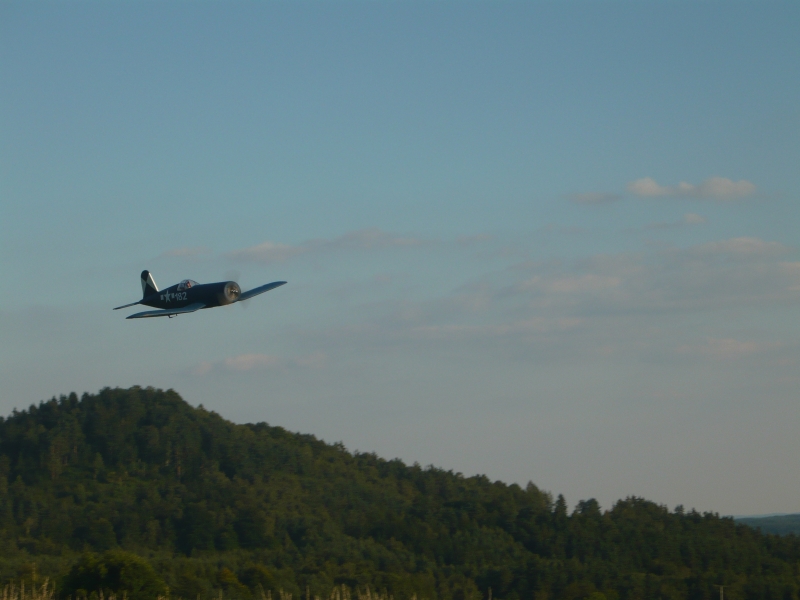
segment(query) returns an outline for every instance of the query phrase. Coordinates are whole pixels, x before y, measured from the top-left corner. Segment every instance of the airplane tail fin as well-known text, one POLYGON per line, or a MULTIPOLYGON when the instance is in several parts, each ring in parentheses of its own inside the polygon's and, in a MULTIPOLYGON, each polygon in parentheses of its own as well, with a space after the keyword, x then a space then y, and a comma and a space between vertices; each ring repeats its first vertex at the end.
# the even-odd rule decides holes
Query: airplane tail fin
POLYGON ((149 296, 158 292, 158 288, 150 272, 144 269, 141 274, 141 281, 143 293, 143 298, 147 298, 149 296))

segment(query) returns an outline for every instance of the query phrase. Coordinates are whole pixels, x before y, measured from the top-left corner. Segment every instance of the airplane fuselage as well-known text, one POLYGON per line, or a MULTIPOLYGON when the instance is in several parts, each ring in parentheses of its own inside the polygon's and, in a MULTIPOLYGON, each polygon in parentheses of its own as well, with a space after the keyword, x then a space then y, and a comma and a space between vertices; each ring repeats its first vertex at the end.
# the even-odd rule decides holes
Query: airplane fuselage
POLYGON ((141 304, 155 308, 166 309, 183 308, 198 303, 204 304, 204 308, 209 308, 231 304, 237 301, 241 294, 241 290, 237 283, 232 281, 201 284, 195 283, 187 287, 184 282, 168 287, 150 295, 142 300, 141 304))

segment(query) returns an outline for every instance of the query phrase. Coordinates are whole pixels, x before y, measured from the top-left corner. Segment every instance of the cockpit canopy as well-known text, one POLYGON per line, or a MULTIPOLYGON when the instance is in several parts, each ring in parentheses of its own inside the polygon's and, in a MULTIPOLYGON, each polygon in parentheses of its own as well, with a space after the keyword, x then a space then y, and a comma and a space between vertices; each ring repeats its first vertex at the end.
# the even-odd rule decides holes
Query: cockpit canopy
POLYGON ((188 279, 181 281, 178 285, 177 290, 179 291, 183 291, 198 285, 195 281, 188 279))

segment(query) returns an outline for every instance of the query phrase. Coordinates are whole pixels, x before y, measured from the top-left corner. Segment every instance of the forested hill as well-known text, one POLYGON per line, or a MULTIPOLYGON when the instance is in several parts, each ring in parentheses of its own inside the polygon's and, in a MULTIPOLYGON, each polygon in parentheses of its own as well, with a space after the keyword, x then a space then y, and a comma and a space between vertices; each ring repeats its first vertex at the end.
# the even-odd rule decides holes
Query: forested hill
POLYGON ((591 599, 719 598, 717 584, 725 584, 725 598, 797 599, 800 586, 800 542, 796 536, 769 536, 714 514, 674 511, 638 498, 625 499, 603 513, 594 500, 583 501, 570 513, 562 496, 554 499, 531 484, 524 488, 432 468, 425 469, 369 454, 351 454, 342 447, 264 424, 234 425, 214 413, 188 405, 174 392, 134 387, 53 399, 0 420, 0 576, 6 580, 26 574, 35 561, 40 571, 58 577, 61 594, 111 585, 108 573, 133 573, 102 565, 128 561, 156 586, 168 584, 174 597, 211 597, 223 589, 226 597, 248 599, 260 588, 327 595, 335 584, 386 590, 403 600, 415 593, 427 599, 477 600, 490 594, 500 599, 591 599), (101 582, 91 580, 95 573, 107 578, 101 582))
POLYGON ((742 517, 736 518, 737 522, 742 523, 761 530, 766 533, 779 534, 800 534, 800 514, 790 514, 786 515, 781 515, 758 517, 742 517))

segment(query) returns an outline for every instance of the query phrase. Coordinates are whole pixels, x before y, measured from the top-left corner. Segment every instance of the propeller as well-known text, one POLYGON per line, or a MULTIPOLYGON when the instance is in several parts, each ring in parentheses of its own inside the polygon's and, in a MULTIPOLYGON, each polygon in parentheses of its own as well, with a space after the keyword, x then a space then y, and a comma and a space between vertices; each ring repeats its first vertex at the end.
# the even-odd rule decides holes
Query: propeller
MULTIPOLYGON (((245 286, 240 282, 241 274, 237 269, 232 269, 226 271, 224 276, 226 281, 234 281, 240 285, 242 292, 246 291, 245 286)), ((235 303, 246 309, 247 307, 247 303, 242 301, 235 303)))

